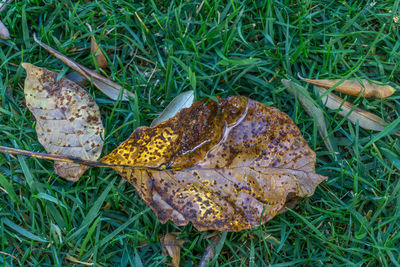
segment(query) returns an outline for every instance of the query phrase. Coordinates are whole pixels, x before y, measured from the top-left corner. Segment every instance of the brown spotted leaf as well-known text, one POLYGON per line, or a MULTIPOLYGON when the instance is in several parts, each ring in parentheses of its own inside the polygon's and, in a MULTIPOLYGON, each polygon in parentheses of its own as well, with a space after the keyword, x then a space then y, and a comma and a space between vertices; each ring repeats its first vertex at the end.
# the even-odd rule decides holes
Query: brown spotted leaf
POLYGON ((327 178, 315 173, 315 155, 303 138, 299 129, 287 115, 277 109, 243 97, 231 97, 225 100, 220 98, 218 103, 211 100, 195 102, 190 108, 184 109, 172 118, 153 127, 141 127, 135 130, 129 138, 108 155, 101 159, 102 163, 109 164, 134 186, 141 197, 156 214, 161 222, 173 221, 176 225, 185 225, 191 221, 198 230, 240 231, 264 223, 280 213, 286 211, 286 207, 293 207, 299 199, 313 194, 316 186, 327 178))
MULTIPOLYGON (((24 90, 27 106, 36 118, 36 129, 39 141, 48 153, 76 157, 86 160, 97 160, 100 155, 103 145, 103 141, 104 129, 102 123, 98 106, 89 94, 73 82, 63 77, 57 81, 58 73, 26 63, 21 63, 27 73, 24 90)), ((56 161, 54 166, 56 173, 67 180, 76 181, 88 167, 83 165, 72 163, 56 161)))

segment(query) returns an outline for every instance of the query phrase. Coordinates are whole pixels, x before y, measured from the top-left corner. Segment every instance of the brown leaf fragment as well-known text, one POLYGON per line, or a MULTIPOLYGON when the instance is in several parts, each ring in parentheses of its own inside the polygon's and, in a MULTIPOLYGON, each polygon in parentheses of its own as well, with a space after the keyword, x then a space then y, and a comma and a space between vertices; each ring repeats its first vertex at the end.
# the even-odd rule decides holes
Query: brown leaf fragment
POLYGON ((299 129, 287 115, 277 109, 243 97, 234 96, 227 99, 218 99, 218 103, 211 100, 195 102, 190 108, 185 108, 172 118, 153 127, 138 127, 128 139, 108 155, 102 158, 101 162, 114 165, 113 168, 134 185, 138 193, 148 206, 155 212, 162 224, 170 220, 180 226, 185 225, 190 221, 199 230, 238 231, 265 223, 279 213, 284 212, 286 203, 295 204, 298 199, 312 195, 317 185, 327 178, 315 173, 315 154, 303 138, 299 129))
MULTIPOLYGON (((350 103, 344 100, 336 95, 332 93, 326 94, 327 90, 324 88, 316 86, 317 89, 320 95, 322 95, 321 100, 323 104, 328 108, 334 110, 338 110, 338 114, 346 118, 354 124, 358 123, 361 128, 368 130, 379 131, 383 131, 388 124, 381 118, 374 114, 356 107, 350 103)), ((399 133, 395 133, 395 135, 399 135, 399 133)))
POLYGON ((120 85, 111 81, 97 73, 83 66, 62 54, 56 50, 38 40, 34 34, 34 41, 50 53, 59 59, 71 68, 80 74, 86 79, 91 82, 100 90, 106 95, 110 98, 114 100, 118 100, 121 91, 123 91, 121 101, 129 101, 129 96, 133 98, 135 94, 125 89, 120 85))
POLYGON ((335 87, 333 86, 337 85, 334 90, 348 95, 355 96, 359 96, 361 93, 363 97, 380 99, 385 98, 391 96, 395 92, 394 88, 388 85, 381 85, 368 81, 364 79, 358 80, 355 79, 342 81, 341 79, 309 79, 303 78, 299 76, 300 79, 309 83, 320 86, 328 88, 335 87))
POLYGON ((8 30, 4 24, 0 21, 0 39, 6 40, 10 39, 10 35, 8 30))
POLYGON ((338 150, 334 142, 331 141, 332 137, 328 135, 327 127, 325 121, 325 117, 322 110, 316 105, 311 101, 311 97, 305 88, 289 80, 281 80, 282 84, 286 87, 290 94, 298 98, 299 101, 302 105, 304 109, 310 117, 312 117, 317 125, 318 132, 323 139, 326 147, 332 154, 336 160, 338 151, 338 150))
POLYGON ((92 31, 92 29, 90 25, 88 24, 86 24, 88 27, 91 33, 91 54, 94 55, 97 63, 98 67, 103 68, 107 68, 108 66, 107 60, 106 59, 102 51, 97 43, 96 39, 92 31))
MULTIPOLYGON (((27 73, 24 90, 25 97, 27 106, 36 119, 36 129, 39 141, 48 153, 76 157, 86 160, 96 160, 100 156, 103 145, 104 128, 103 127, 98 106, 89 94, 73 82, 65 78, 57 79, 58 73, 44 68, 37 67, 29 63, 21 63, 27 73)), ((66 179, 72 181, 77 181, 83 173, 88 167, 84 165, 72 163, 55 161, 54 167, 57 174, 66 179)))
POLYGON ((178 232, 170 232, 172 233, 168 233, 160 239, 163 251, 163 254, 166 255, 170 256, 172 258, 172 262, 171 262, 174 267, 179 267, 180 261, 180 252, 182 244, 186 242, 185 240, 181 239, 177 239, 180 233, 178 232))

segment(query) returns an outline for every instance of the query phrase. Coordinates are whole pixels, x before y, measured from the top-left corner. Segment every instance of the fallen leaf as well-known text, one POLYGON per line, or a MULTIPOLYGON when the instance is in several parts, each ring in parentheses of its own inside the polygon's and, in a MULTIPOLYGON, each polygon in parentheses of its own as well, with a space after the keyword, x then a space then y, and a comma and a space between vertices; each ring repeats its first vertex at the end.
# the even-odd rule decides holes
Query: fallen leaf
MULTIPOLYGON (((326 94, 327 90, 321 87, 316 86, 317 89, 321 96, 321 100, 323 104, 328 108, 334 110, 338 110, 338 114, 346 118, 354 124, 358 123, 361 128, 368 130, 379 131, 383 131, 388 124, 381 118, 372 113, 353 106, 352 104, 344 100, 336 95, 332 93, 326 94)), ((399 133, 395 133, 395 135, 399 135, 399 133)))
POLYGON ((10 35, 8 30, 4 24, 0 21, 0 39, 6 40, 10 39, 10 35))
POLYGON ((206 267, 209 262, 213 259, 215 252, 215 248, 220 240, 222 238, 218 235, 217 235, 213 237, 212 238, 210 244, 207 246, 200 261, 198 265, 198 267, 206 267))
POLYGON ((160 123, 165 121, 174 116, 181 110, 184 108, 188 108, 189 107, 193 104, 194 100, 194 92, 195 91, 191 90, 190 91, 184 92, 175 97, 163 111, 159 116, 152 121, 151 126, 151 127, 155 126, 160 123))
POLYGON ((312 195, 316 186, 326 178, 315 173, 315 154, 309 147, 296 126, 288 116, 277 109, 243 97, 231 97, 226 100, 219 99, 219 104, 212 100, 195 102, 189 109, 184 109, 169 120, 154 127, 138 127, 128 139, 108 155, 102 158, 101 162, 111 164, 126 179, 133 184, 144 201, 155 212, 162 224, 170 220, 181 227, 191 221, 198 230, 238 231, 265 223, 279 213, 286 211, 285 205, 292 205, 300 198, 312 195))
POLYGON ((80 74, 86 79, 91 82, 100 90, 106 95, 110 98, 114 100, 118 100, 121 91, 123 91, 121 101, 129 101, 129 96, 133 98, 135 94, 125 89, 121 86, 113 82, 93 71, 81 65, 65 56, 54 49, 48 46, 37 39, 34 33, 34 39, 36 43, 37 43, 46 50, 53 55, 59 59, 71 68, 80 74))
POLYGON ((172 265, 175 267, 179 267, 180 261, 180 252, 182 244, 186 242, 185 240, 181 239, 177 239, 180 233, 178 232, 171 232, 173 233, 168 233, 160 239, 164 255, 169 255, 172 259, 172 265))
POLYGON ((65 79, 66 78, 74 82, 80 86, 84 87, 90 84, 88 80, 87 80, 81 75, 78 72, 74 71, 65 75, 65 79))
POLYGON ((263 224, 278 214, 286 211, 286 207, 293 208, 299 199, 312 195, 317 185, 328 178, 315 173, 316 157, 289 116, 274 107, 270 107, 244 97, 234 96, 227 99, 218 98, 218 103, 210 99, 196 102, 189 108, 182 110, 172 118, 154 127, 138 127, 127 140, 99 161, 86 160, 74 157, 45 154, 4 147, 0 147, 0 152, 31 156, 47 159, 78 163, 93 167, 111 167, 116 170, 135 187, 138 193, 147 205, 151 207, 163 224, 170 220, 180 227, 190 222, 199 230, 238 231, 263 224))
POLYGON ((107 60, 106 59, 102 51, 98 45, 95 37, 92 31, 90 24, 86 24, 88 27, 90 31, 91 37, 91 54, 94 55, 97 63, 98 67, 103 68, 107 68, 108 66, 107 60))
POLYGON ((297 98, 309 116, 313 118, 317 126, 318 131, 320 135, 323 139, 326 147, 332 154, 335 159, 337 158, 338 151, 337 147, 334 142, 332 142, 331 138, 328 133, 324 115, 322 110, 309 99, 312 99, 305 88, 299 85, 292 81, 288 80, 281 80, 282 84, 286 87, 290 94, 291 94, 297 98))
POLYGON ((335 87, 333 86, 337 85, 334 90, 342 93, 354 96, 359 96, 361 93, 363 97, 374 98, 378 99, 385 98, 391 96, 395 92, 394 88, 388 85, 381 85, 374 83, 368 81, 364 79, 358 80, 354 79, 350 80, 332 79, 309 79, 303 78, 299 76, 300 79, 309 83, 320 86, 328 88, 335 87))
MULTIPOLYGON (((24 90, 25 97, 27 106, 36 119, 36 129, 39 141, 48 153, 78 157, 87 160, 97 160, 100 155, 103 145, 104 128, 101 121, 99 108, 90 95, 76 84, 63 77, 57 82, 58 73, 26 63, 21 63, 27 73, 24 90)), ((78 180, 83 173, 88 167, 83 165, 56 161, 54 167, 57 174, 66 179, 72 181, 78 180)))

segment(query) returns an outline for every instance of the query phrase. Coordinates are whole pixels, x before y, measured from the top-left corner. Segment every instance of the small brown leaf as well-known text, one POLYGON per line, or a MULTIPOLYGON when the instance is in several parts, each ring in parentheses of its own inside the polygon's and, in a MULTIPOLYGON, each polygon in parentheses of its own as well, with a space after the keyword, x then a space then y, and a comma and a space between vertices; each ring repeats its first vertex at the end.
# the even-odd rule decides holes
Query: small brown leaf
MULTIPOLYGON (((379 131, 383 131, 388 124, 381 118, 372 113, 353 106, 353 105, 332 93, 326 94, 327 90, 321 87, 316 86, 316 87, 321 96, 322 95, 321 99, 323 104, 328 108, 334 110, 338 110, 338 114, 346 118, 354 124, 358 123, 360 127, 368 130, 379 131)), ((399 133, 395 133, 395 135, 399 135, 399 133)))
POLYGON ((92 34, 92 29, 90 25, 88 24, 86 24, 88 27, 90 31, 91 35, 91 54, 94 55, 98 66, 101 68, 107 68, 108 66, 107 60, 106 59, 102 51, 98 45, 95 37, 93 33, 92 34))
POLYGON ((182 244, 186 242, 186 241, 181 239, 177 239, 180 233, 178 232, 170 232, 172 233, 168 233, 160 239, 164 255, 169 255, 172 259, 172 265, 175 267, 179 267, 180 261, 180 252, 182 244))
POLYGON ((10 39, 10 35, 8 30, 4 24, 0 21, 0 39, 6 40, 10 39))
POLYGON ((71 68, 80 74, 86 79, 91 82, 100 90, 106 95, 110 98, 114 100, 118 100, 121 89, 123 92, 121 101, 129 101, 128 95, 133 98, 135 94, 125 89, 121 86, 111 81, 97 73, 81 65, 65 56, 54 49, 43 43, 37 39, 34 33, 34 38, 35 42, 45 49, 50 53, 59 59, 71 68))
MULTIPOLYGON (((74 83, 65 78, 57 79, 58 73, 26 63, 21 63, 27 73, 24 90, 25 97, 27 106, 37 120, 36 129, 39 141, 48 153, 77 157, 87 160, 96 160, 100 155, 103 145, 104 128, 101 121, 99 108, 89 94, 74 83)), ((88 167, 83 165, 56 161, 54 165, 56 173, 67 180, 76 181, 88 167)))
POLYGON ((326 178, 315 173, 315 153, 309 148, 300 131, 287 115, 274 108, 243 97, 231 97, 226 100, 220 98, 218 103, 210 100, 196 102, 189 109, 184 109, 170 119, 151 128, 143 127, 136 129, 128 139, 106 157, 102 158, 101 162, 111 164, 126 179, 133 184, 142 198, 155 212, 162 224, 170 220, 179 226, 186 225, 190 220, 198 230, 239 231, 264 223, 280 213, 286 211, 285 206, 295 204, 299 198, 312 195, 316 186, 326 178))
POLYGON ((359 96, 361 93, 363 97, 380 99, 385 98, 391 96, 395 92, 394 88, 388 85, 381 85, 374 83, 368 81, 364 79, 358 80, 352 79, 354 80, 346 80, 342 81, 341 79, 322 79, 316 80, 303 78, 299 76, 300 79, 309 83, 323 87, 330 88, 337 85, 334 90, 345 94, 355 96, 359 96))

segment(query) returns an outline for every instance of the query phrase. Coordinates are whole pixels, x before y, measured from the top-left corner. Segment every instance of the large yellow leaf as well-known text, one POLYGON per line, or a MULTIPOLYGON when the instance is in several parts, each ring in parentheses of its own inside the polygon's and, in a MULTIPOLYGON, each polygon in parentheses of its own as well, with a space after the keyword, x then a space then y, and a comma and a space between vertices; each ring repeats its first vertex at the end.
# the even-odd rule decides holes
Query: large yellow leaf
POLYGON ((315 173, 315 154, 309 147, 298 128, 288 116, 277 109, 243 97, 231 97, 226 100, 220 99, 218 103, 211 100, 196 102, 190 108, 184 109, 172 118, 153 127, 141 127, 135 130, 131 136, 111 153, 103 158, 101 162, 109 164, 134 186, 141 197, 156 214, 161 222, 173 221, 176 225, 186 225, 190 220, 198 230, 238 231, 264 223, 285 210, 285 206, 293 206, 299 199, 313 194, 316 186, 327 178, 315 173))

